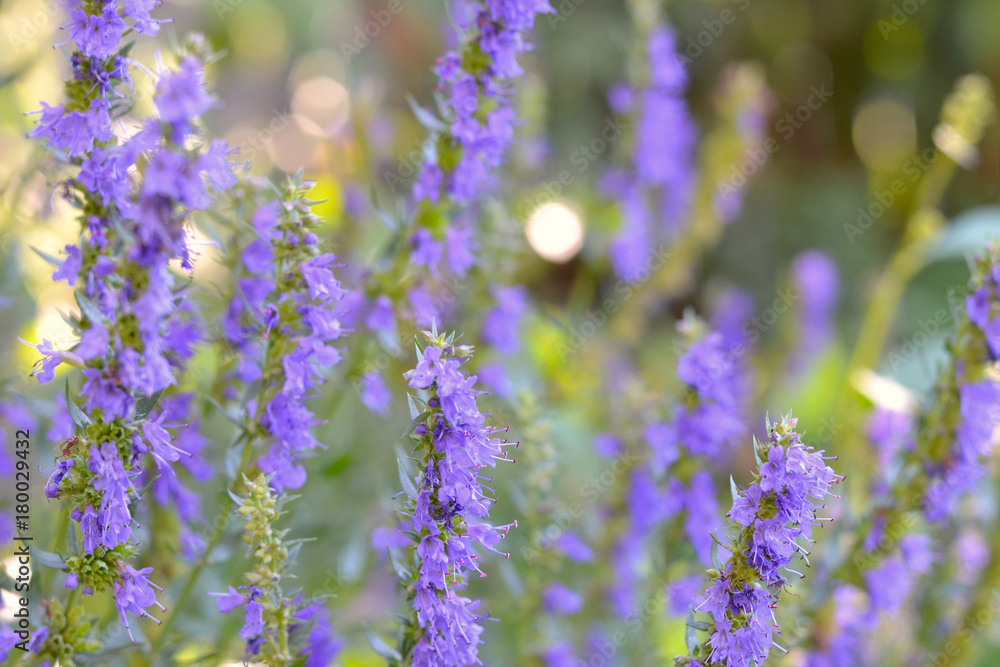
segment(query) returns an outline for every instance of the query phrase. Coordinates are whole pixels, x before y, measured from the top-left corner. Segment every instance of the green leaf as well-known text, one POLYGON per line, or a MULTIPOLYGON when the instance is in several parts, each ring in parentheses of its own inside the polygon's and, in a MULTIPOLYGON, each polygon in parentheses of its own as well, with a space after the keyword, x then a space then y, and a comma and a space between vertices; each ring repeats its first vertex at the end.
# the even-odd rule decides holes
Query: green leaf
POLYGON ((723 569, 723 564, 720 557, 718 547, 718 541, 713 538, 713 541, 710 550, 710 559, 713 568, 721 572, 723 569))
POLYGON ((365 630, 371 648, 381 657, 387 660, 402 661, 402 656, 394 648, 390 646, 370 629, 366 623, 365 630))
POLYGON ((232 447, 226 452, 224 464, 228 480, 235 480, 242 460, 242 447, 232 447))
POLYGON ((81 428, 85 428, 93 423, 88 416, 84 413, 80 409, 70 396, 69 385, 68 378, 65 385, 65 401, 71 418, 76 425, 81 428))
POLYGON ((701 621, 687 621, 686 625, 697 630, 704 631, 708 631, 712 628, 707 622, 701 621))
POLYGON ((67 529, 67 545, 70 553, 80 553, 78 536, 75 522, 69 522, 67 529))
POLYGON ((350 453, 346 453, 332 460, 323 470, 322 474, 327 477, 334 477, 341 474, 350 466, 353 461, 353 455, 350 453))
POLYGON ((406 430, 404 432, 402 436, 405 438, 413 433, 418 425, 424 422, 431 413, 430 411, 424 411, 412 419, 406 430))
POLYGON ((68 567, 62 558, 58 555, 38 548, 33 546, 29 546, 31 559, 42 565, 54 569, 68 571, 68 567))
POLYGON ((74 294, 75 299, 81 310, 88 320, 106 327, 110 324, 109 320, 91 300, 80 291, 76 291, 74 294))
POLYGON ((399 478, 404 491, 411 500, 415 500, 418 494, 417 490, 405 469, 401 459, 397 458, 399 478))
POLYGON ((38 256, 51 265, 58 267, 62 265, 62 260, 48 254, 33 246, 29 245, 29 248, 35 252, 38 256))
POLYGON ((981 254, 988 242, 1000 240, 1000 205, 977 207, 966 211, 956 217, 945 227, 940 230, 926 245, 925 262, 930 263, 943 260, 963 258, 968 255, 981 254))
POLYGON ((164 392, 163 388, 151 396, 147 397, 142 397, 137 400, 135 408, 135 420, 143 420, 154 410, 164 392))
POLYGON ((740 495, 736 484, 731 474, 730 479, 730 483, 732 499, 735 502, 740 496, 740 495))
POLYGON ((141 490, 137 492, 136 498, 131 504, 138 500, 143 498, 153 485, 160 477, 160 475, 157 475, 149 481, 141 490))
POLYGON ((411 420, 415 419, 421 414, 421 410, 417 406, 412 395, 407 394, 408 403, 411 420))
POLYGON ((685 642, 688 654, 692 653, 699 647, 700 643, 698 639, 696 628, 692 625, 695 621, 694 620, 693 612, 690 608, 688 612, 687 623, 685 629, 685 642))
POLYGON ((213 397, 207 395, 203 397, 223 416, 229 421, 238 426, 244 426, 243 420, 229 412, 226 408, 213 397))
POLYGON ((386 547, 389 560, 398 579, 403 582, 409 583, 412 579, 412 573, 407 568, 397 561, 392 549, 388 547, 386 547))
POLYGON ((429 130, 440 132, 447 130, 447 126, 430 111, 424 108, 409 94, 407 100, 415 116, 422 126, 429 130))

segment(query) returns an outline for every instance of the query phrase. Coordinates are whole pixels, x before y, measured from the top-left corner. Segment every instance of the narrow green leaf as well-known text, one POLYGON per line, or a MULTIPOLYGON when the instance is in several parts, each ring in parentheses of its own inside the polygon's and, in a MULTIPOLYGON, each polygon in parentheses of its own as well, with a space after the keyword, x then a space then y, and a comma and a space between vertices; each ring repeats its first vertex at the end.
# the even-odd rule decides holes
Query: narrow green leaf
POLYGON ((403 434, 404 438, 412 434, 418 425, 424 422, 431 413, 428 411, 423 411, 411 420, 411 422, 403 434))
POLYGON ((91 300, 80 291, 75 291, 74 296, 79 307, 88 320, 106 327, 110 324, 109 320, 91 300))
POLYGON ((135 408, 135 420, 144 420, 155 408, 163 394, 164 390, 162 389, 151 396, 147 397, 142 397, 137 400, 135 408))
POLYGON ((46 567, 59 570, 68 571, 66 564, 62 558, 58 555, 38 548, 33 546, 29 546, 31 559, 46 567))
POLYGON ((415 500, 418 494, 415 486, 408 473, 407 473, 401 460, 397 458, 398 471, 401 484, 404 491, 411 500, 415 500))
POLYGON ((62 260, 48 254, 33 246, 29 245, 29 248, 35 252, 38 256, 51 265, 58 267, 62 265, 62 260))
POLYGON ((203 397, 221 414, 229 421, 238 426, 244 426, 243 421, 238 417, 234 415, 230 412, 213 397, 207 395, 203 397))
POLYGON ((716 541, 714 538, 710 550, 710 559, 713 568, 721 572, 723 569, 723 564, 720 558, 717 539, 716 541))
POLYGON ((391 548, 387 547, 386 550, 391 564, 398 579, 403 582, 409 583, 412 579, 412 574, 408 569, 398 562, 391 548))
POLYGON ((444 123, 439 119, 430 111, 422 107, 412 96, 408 95, 407 100, 413 112, 417 119, 426 129, 440 132, 447 129, 444 123))
POLYGON ((84 428, 92 424, 92 422, 88 416, 79 408, 70 395, 68 379, 65 385, 65 401, 72 420, 79 427, 84 428))
POLYGON ((685 642, 688 654, 693 653, 700 645, 697 634, 696 628, 692 625, 694 622, 693 611, 689 609, 685 631, 685 642))
POLYGON ((371 648, 382 658, 389 660, 402 661, 402 656, 394 648, 390 646, 370 629, 366 623, 365 630, 371 648))

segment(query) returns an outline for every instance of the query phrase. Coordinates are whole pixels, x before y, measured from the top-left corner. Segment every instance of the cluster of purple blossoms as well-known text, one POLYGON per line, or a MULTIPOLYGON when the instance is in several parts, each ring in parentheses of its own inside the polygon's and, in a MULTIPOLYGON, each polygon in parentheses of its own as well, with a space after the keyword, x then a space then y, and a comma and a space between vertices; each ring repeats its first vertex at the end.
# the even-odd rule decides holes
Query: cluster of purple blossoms
POLYGON ((808 545, 812 545, 811 533, 821 501, 830 493, 830 487, 841 479, 827 464, 822 454, 804 445, 795 429, 797 420, 787 417, 777 424, 768 424, 769 439, 762 443, 754 441, 755 455, 764 459, 753 483, 741 491, 734 500, 729 516, 741 529, 732 547, 729 559, 712 573, 714 581, 696 603, 696 610, 707 612, 712 616, 712 633, 708 642, 696 648, 694 657, 713 664, 718 663, 733 667, 764 664, 778 631, 773 613, 786 580, 784 571, 795 557, 805 557, 808 545))
POLYGON ((873 481, 873 492, 877 495, 886 494, 890 489, 891 483, 898 472, 902 455, 913 451, 916 445, 915 438, 915 425, 913 416, 906 412, 878 406, 869 418, 867 425, 867 435, 877 457, 879 474, 873 481))
MULTIPOLYGON (((679 462, 695 460, 704 465, 722 460, 727 450, 747 429, 740 417, 742 409, 741 370, 725 348, 725 340, 720 333, 712 332, 692 343, 678 361, 678 377, 685 385, 685 397, 678 403, 670 422, 654 422, 647 425, 643 434, 651 454, 649 465, 637 468, 630 476, 625 502, 629 517, 627 528, 613 547, 614 557, 615 584, 610 591, 611 601, 620 617, 626 617, 635 607, 644 553, 643 545, 663 521, 682 516, 684 529, 698 558, 706 565, 710 562, 712 535, 722 528, 716 498, 716 489, 711 473, 704 469, 682 475, 675 474, 679 462)), ((617 447, 602 438, 600 446, 605 455, 613 456, 617 447)))
POLYGON ((435 70, 439 79, 438 87, 446 101, 447 132, 437 143, 437 153, 426 160, 414 189, 414 199, 436 203, 443 193, 460 203, 473 201, 489 178, 489 169, 499 166, 512 139, 516 114, 510 103, 509 80, 524 73, 516 58, 530 46, 524 39, 538 14, 552 12, 547 0, 475 0, 461 3, 455 14, 456 24, 465 32, 461 52, 450 51, 439 59, 435 70))
POLYGON ((244 624, 238 635, 246 641, 246 654, 263 664, 285 666, 295 664, 310 667, 325 667, 332 663, 342 648, 344 642, 335 636, 321 600, 306 601, 301 593, 288 598, 282 588, 289 559, 289 548, 283 540, 287 530, 276 529, 275 522, 283 514, 282 507, 287 498, 275 492, 266 475, 260 474, 252 481, 244 476, 245 496, 239 499, 237 512, 245 521, 243 538, 255 566, 243 575, 246 585, 235 588, 229 585, 227 593, 213 593, 220 613, 228 614, 240 607, 244 611, 244 624), (306 626, 311 620, 313 628, 306 634, 306 626))
POLYGON ((143 424, 142 429, 148 441, 156 443, 154 453, 155 469, 146 469, 144 477, 158 476, 151 488, 153 499, 161 506, 174 508, 182 523, 180 539, 183 554, 193 559, 202 551, 203 539, 191 526, 202 518, 202 511, 199 494, 187 487, 177 467, 169 464, 173 461, 164 457, 164 451, 178 455, 179 462, 190 478, 197 484, 205 484, 214 476, 214 470, 202 453, 208 442, 200 431, 200 422, 193 417, 196 410, 194 393, 177 393, 162 398, 150 420, 143 424), (175 428, 174 433, 168 432, 167 428, 175 428))
POLYGON ((75 286, 80 313, 73 322, 80 339, 70 351, 60 351, 45 340, 37 347, 44 355, 33 372, 43 384, 52 380, 60 362, 83 368, 83 409, 67 402, 77 432, 57 450, 57 467, 46 487, 46 496, 66 501, 83 534, 83 552, 67 561, 71 570, 66 585, 90 593, 112 588, 124 626, 128 627, 126 611, 144 617, 157 600, 146 570, 136 570, 126 563, 136 547, 129 504, 138 496, 133 483, 148 453, 161 470, 182 456, 165 429, 146 419, 160 397, 193 355, 199 332, 190 323, 181 289, 176 289, 169 263, 177 258, 188 271, 192 268, 185 228, 193 212, 211 205, 213 192, 231 187, 236 181, 226 159, 227 147, 222 141, 205 147, 196 141, 196 120, 211 104, 202 73, 202 41, 194 39, 177 70, 161 74, 153 98, 156 114, 133 131, 121 130, 129 138, 118 140, 113 125, 132 103, 117 88, 131 80, 118 44, 127 29, 153 35, 160 25, 148 14, 155 2, 74 3, 69 30, 77 49, 72 56, 74 78, 66 84, 67 102, 55 107, 45 106, 32 136, 47 141, 51 149, 79 169, 64 191, 71 204, 80 210, 81 243, 66 246, 67 255, 52 277, 75 286))
POLYGON ((265 204, 255 213, 252 223, 259 237, 239 251, 240 274, 223 323, 223 334, 236 353, 232 378, 247 385, 259 386, 256 396, 249 396, 248 408, 251 418, 262 425, 273 438, 272 448, 259 462, 260 469, 271 475, 271 483, 277 491, 302 487, 307 475, 299 460, 322 445, 310 433, 317 420, 304 403, 324 379, 320 370, 339 363, 341 353, 330 344, 344 335, 337 308, 345 293, 332 270, 338 265, 335 255, 320 252, 316 229, 321 225, 304 193, 309 186, 291 180, 281 190, 281 200, 265 204))
POLYGON ((815 637, 814 646, 803 652, 798 663, 802 667, 849 667, 860 664, 875 664, 874 653, 877 644, 875 631, 878 626, 879 613, 898 614, 909 595, 914 589, 917 578, 928 572, 935 558, 930 537, 919 534, 905 536, 899 542, 898 552, 883 560, 881 564, 865 572, 863 589, 848 584, 838 583, 832 592, 833 620, 820 636, 815 637))
POLYGON ((684 98, 687 74, 676 46, 676 36, 671 26, 664 24, 652 30, 646 43, 647 77, 642 86, 618 84, 610 91, 609 102, 613 111, 619 114, 630 114, 635 118, 634 163, 631 168, 613 171, 606 176, 604 186, 608 193, 621 203, 622 227, 610 248, 613 268, 619 277, 630 281, 647 264, 656 244, 669 242, 681 231, 690 211, 695 185, 694 163, 698 131, 684 98))
POLYGON ((490 507, 495 502, 481 482, 483 469, 495 467, 497 459, 506 459, 503 440, 493 437, 497 431, 487 425, 477 406, 476 376, 467 376, 460 368, 471 355, 471 348, 453 345, 453 337, 442 338, 426 332, 430 344, 422 350, 416 367, 405 375, 411 388, 431 390, 424 411, 411 436, 424 450, 423 467, 416 486, 407 490, 412 502, 412 530, 416 535, 415 553, 419 570, 413 575, 411 601, 420 635, 412 647, 406 647, 414 666, 446 665, 455 666, 479 664, 478 651, 483 630, 476 610, 479 603, 457 593, 465 584, 465 571, 482 572, 476 562, 480 550, 497 552, 496 548, 509 526, 495 527, 488 523, 490 507))
POLYGON ((442 111, 444 122, 433 121, 434 132, 425 151, 425 158, 413 187, 413 199, 419 208, 410 242, 412 264, 428 266, 434 274, 445 248, 450 268, 461 278, 472 265, 475 245, 470 228, 437 224, 443 212, 433 212, 443 198, 462 205, 474 201, 490 181, 490 171, 501 164, 513 138, 516 115, 510 101, 510 80, 524 73, 517 61, 519 55, 531 47, 524 39, 538 14, 553 11, 546 0, 464 0, 456 4, 453 14, 457 26, 463 32, 460 49, 449 51, 437 61, 438 88, 444 101, 442 111))
POLYGON ((992 247, 982 260, 973 291, 967 298, 966 354, 956 360, 956 376, 959 412, 953 443, 946 456, 935 457, 936 461, 927 465, 931 481, 926 493, 925 509, 928 519, 937 522, 943 521, 953 514, 960 498, 987 475, 985 463, 993 453, 994 434, 1000 422, 1000 382, 981 370, 984 365, 995 363, 1000 355, 1000 247, 992 247))

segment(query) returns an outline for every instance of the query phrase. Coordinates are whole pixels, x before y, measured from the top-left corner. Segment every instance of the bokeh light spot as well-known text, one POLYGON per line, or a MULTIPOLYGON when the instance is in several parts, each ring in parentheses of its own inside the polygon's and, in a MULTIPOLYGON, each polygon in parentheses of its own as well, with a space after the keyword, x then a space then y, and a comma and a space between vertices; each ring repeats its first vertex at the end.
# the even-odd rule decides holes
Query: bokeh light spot
POLYGON ((562 203, 552 202, 541 206, 531 214, 526 227, 526 235, 531 246, 539 256, 553 263, 565 263, 574 257, 582 248, 584 233, 583 223, 577 213, 562 203))

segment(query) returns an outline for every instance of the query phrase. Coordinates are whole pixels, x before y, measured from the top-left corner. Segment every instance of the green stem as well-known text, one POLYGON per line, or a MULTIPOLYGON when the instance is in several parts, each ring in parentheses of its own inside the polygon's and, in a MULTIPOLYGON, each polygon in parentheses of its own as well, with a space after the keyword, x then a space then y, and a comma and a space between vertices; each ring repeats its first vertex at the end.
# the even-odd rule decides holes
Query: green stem
POLYGON ((846 427, 840 437, 842 444, 840 448, 845 462, 845 468, 855 471, 854 482, 864 488, 868 474, 873 468, 863 435, 863 416, 854 397, 854 385, 859 371, 875 368, 882 354, 907 286, 923 266, 926 251, 935 234, 944 224, 938 208, 945 189, 955 171, 956 163, 941 154, 920 182, 904 226, 903 240, 892 256, 886 269, 879 279, 865 315, 841 384, 835 409, 835 422, 846 427))
MULTIPOLYGON (((213 551, 217 547, 225 532, 224 528, 218 527, 215 531, 205 548, 204 552, 190 573, 181 594, 176 602, 172 611, 163 623, 160 633, 152 645, 151 654, 156 654, 162 646, 169 631, 188 598, 192 592, 213 551)), ((247 435, 243 447, 243 452, 241 462, 235 478, 239 482, 249 462, 252 451, 253 439, 247 435)), ((227 492, 220 517, 225 517, 229 515, 235 503, 227 492)))

